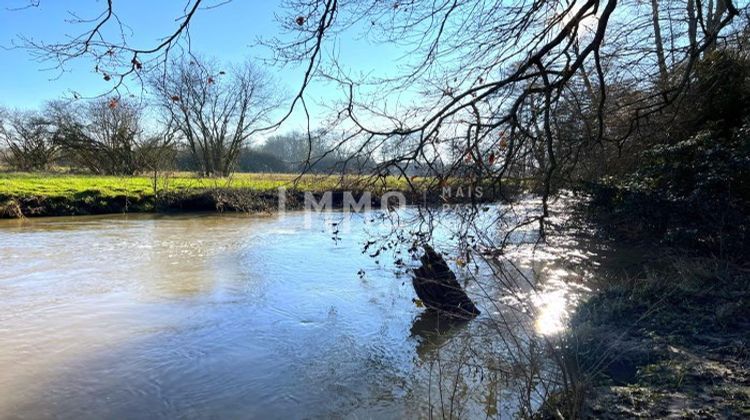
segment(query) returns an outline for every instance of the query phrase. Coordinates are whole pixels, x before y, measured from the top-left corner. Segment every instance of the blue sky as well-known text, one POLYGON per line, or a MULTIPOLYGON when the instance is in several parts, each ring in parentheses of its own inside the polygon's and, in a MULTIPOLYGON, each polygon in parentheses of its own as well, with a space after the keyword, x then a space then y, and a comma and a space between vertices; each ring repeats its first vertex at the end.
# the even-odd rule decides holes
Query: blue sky
MULTIPOLYGON (((200 11, 195 17, 191 27, 192 50, 223 62, 236 62, 249 58, 268 57, 270 52, 262 47, 253 47, 259 37, 269 37, 282 33, 274 14, 284 15, 277 0, 235 0, 216 8, 200 11)), ((93 69, 93 63, 89 61, 78 61, 68 67, 62 75, 56 70, 45 70, 53 63, 41 63, 35 60, 26 49, 0 49, 0 106, 15 108, 37 108, 49 99, 55 99, 75 91, 90 96, 106 92, 109 86, 93 69)), ((39 6, 20 10, 8 10, 26 4, 29 0, 4 0, 0 9, 0 46, 9 47, 22 35, 40 41, 59 42, 69 35, 78 35, 87 27, 68 23, 71 11, 83 18, 95 18, 106 5, 105 0, 41 0, 39 6)), ((131 42, 131 46, 151 46, 158 39, 170 33, 176 26, 175 19, 180 16, 186 1, 115 0, 115 9, 122 20, 131 27, 135 35, 131 42)), ((375 46, 361 39, 356 32, 342 37, 336 47, 352 71, 379 74, 393 67, 393 62, 401 53, 390 46, 375 46)), ((290 93, 298 89, 302 76, 302 68, 269 69, 283 89, 290 93)), ((309 100, 327 103, 337 94, 329 85, 313 85, 309 93, 309 100)), ((293 129, 301 127, 301 116, 297 115, 284 128, 293 129)), ((322 109, 311 103, 316 121, 322 114, 322 109)), ((216 0, 207 5, 221 2, 216 0)))

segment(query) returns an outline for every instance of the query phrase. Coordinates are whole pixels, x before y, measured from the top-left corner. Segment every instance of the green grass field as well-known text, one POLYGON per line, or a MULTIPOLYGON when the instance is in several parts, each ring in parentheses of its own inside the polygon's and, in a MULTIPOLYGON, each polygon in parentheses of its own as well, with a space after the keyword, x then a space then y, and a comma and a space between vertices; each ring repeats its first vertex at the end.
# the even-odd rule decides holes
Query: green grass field
MULTIPOLYGON (((42 196, 47 197, 71 197, 79 193, 96 191, 102 196, 148 196, 154 194, 154 179, 147 176, 109 176, 44 173, 28 173, 9 172, 0 174, 0 195, 14 197, 42 196)), ((167 175, 160 175, 157 181, 157 190, 162 191, 182 191, 224 188, 248 189, 258 191, 275 190, 280 187, 299 190, 320 191, 350 188, 359 181, 365 181, 360 177, 345 177, 321 175, 305 175, 301 177, 294 174, 248 173, 240 173, 227 178, 202 178, 190 173, 175 173, 167 175)), ((394 178, 387 179, 387 186, 392 189, 407 188, 406 181, 394 178)))

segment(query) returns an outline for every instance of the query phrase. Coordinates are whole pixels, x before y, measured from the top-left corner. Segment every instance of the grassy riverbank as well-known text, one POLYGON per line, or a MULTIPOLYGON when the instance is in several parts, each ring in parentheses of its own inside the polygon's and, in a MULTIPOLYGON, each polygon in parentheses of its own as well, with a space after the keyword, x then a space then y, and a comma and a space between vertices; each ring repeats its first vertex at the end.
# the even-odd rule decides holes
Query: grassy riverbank
MULTIPOLYGON (((387 191, 402 191, 412 203, 424 198, 439 204, 445 183, 438 185, 434 179, 422 178, 350 176, 249 173, 240 173, 224 178, 202 178, 190 173, 161 173, 158 177, 140 176, 106 176, 51 173, 34 173, 0 172, 0 218, 100 214, 130 212, 176 211, 237 211, 254 212, 275 210, 278 204, 278 188, 286 188, 288 193, 287 205, 291 208, 300 207, 305 191, 318 195, 328 191, 333 191, 333 206, 340 205, 343 191, 351 191, 355 196, 364 191, 372 193, 377 205, 377 196, 387 191)), ((524 180, 506 181, 501 192, 484 187, 481 201, 499 200, 503 194, 525 189, 528 183, 524 180)), ((452 202, 470 201, 469 187, 457 180, 454 185, 449 184, 452 202)))
POLYGON ((720 260, 669 256, 662 256, 662 261, 648 263, 634 272, 606 277, 596 281, 596 293, 579 308, 571 326, 570 352, 577 361, 586 385, 586 413, 595 418, 630 418, 651 417, 698 418, 745 418, 750 416, 750 351, 748 345, 750 334, 750 277, 746 270, 720 260))
MULTIPOLYGON (((294 207, 296 194, 305 191, 312 192, 358 190, 367 179, 359 177, 347 177, 320 175, 270 174, 238 174, 225 178, 202 178, 189 173, 160 174, 156 177, 142 176, 105 176, 50 173, 12 173, 0 173, 0 217, 20 217, 97 214, 129 212, 172 211, 266 211, 275 208, 278 202, 277 190, 282 187, 288 189, 292 199, 289 205, 294 207)), ((382 188, 399 190, 407 188, 406 182, 389 176, 381 184, 382 188)))

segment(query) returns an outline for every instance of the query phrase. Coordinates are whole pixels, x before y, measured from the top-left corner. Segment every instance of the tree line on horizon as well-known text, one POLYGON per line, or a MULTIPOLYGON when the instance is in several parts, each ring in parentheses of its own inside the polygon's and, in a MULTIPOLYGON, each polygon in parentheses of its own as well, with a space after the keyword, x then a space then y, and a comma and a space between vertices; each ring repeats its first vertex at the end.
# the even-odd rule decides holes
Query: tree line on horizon
MULTIPOLYGON (((106 175, 134 175, 140 173, 166 170, 189 171, 205 176, 227 176, 234 172, 330 172, 346 170, 342 153, 329 153, 333 139, 322 129, 311 134, 295 131, 273 135, 259 141, 263 126, 269 124, 271 114, 280 104, 277 89, 267 74, 247 62, 226 71, 219 69, 215 62, 192 57, 172 63, 172 70, 167 77, 153 77, 149 83, 149 96, 145 98, 110 96, 86 99, 48 101, 40 110, 0 109, 0 160, 8 170, 31 172, 63 167, 72 171, 106 175)), ((375 165, 363 156, 355 165, 358 169, 375 165)))

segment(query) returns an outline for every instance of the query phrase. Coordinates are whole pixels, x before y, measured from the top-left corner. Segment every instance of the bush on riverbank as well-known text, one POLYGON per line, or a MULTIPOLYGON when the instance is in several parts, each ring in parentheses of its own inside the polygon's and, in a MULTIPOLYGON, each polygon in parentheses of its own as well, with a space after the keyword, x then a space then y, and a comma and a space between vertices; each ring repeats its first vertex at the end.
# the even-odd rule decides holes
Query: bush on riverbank
POLYGON ((731 258, 743 257, 750 248, 750 122, 723 134, 718 130, 705 130, 686 140, 671 146, 659 146, 644 152, 644 165, 639 171, 620 181, 612 180, 587 186, 593 197, 590 211, 610 233, 624 239, 655 240, 667 245, 696 250, 706 254, 731 258))
POLYGON ((739 50, 708 53, 698 64, 698 70, 685 99, 692 105, 665 112, 655 121, 667 128, 661 132, 649 132, 646 137, 638 140, 639 144, 637 164, 624 174, 589 182, 587 187, 593 198, 590 212, 599 224, 620 238, 653 241, 723 258, 741 259, 750 249, 750 120, 747 116, 750 109, 750 61, 739 50))

